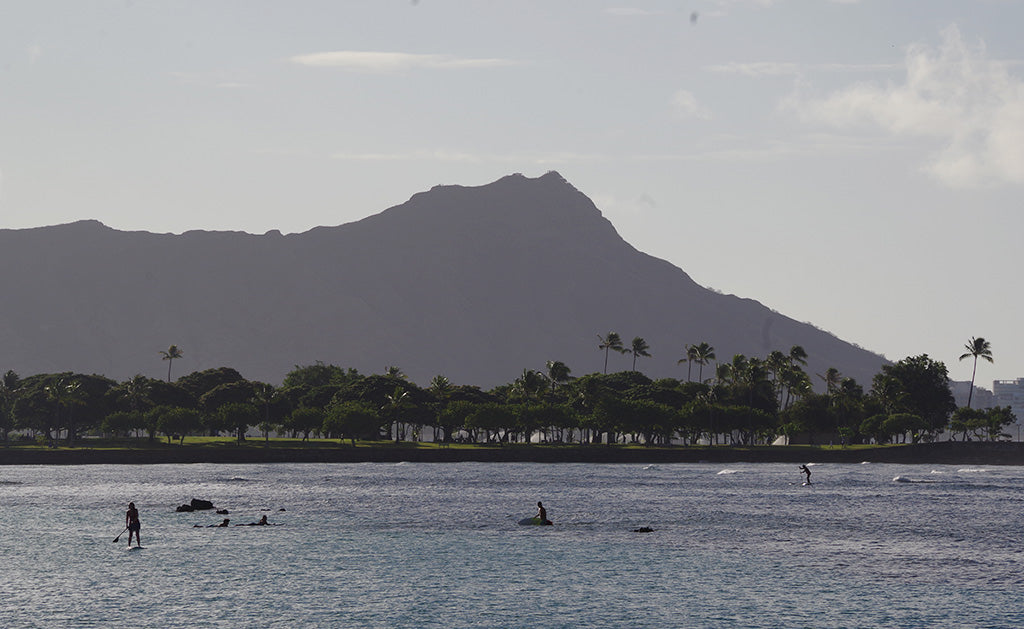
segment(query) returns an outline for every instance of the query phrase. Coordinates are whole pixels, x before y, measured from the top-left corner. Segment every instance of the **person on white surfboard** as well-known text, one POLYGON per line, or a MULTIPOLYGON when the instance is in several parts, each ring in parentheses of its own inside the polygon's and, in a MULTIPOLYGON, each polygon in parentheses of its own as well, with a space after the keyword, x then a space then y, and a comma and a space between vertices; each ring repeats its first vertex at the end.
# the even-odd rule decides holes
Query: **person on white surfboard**
POLYGON ((129 502, 126 514, 126 528, 129 533, 129 537, 128 546, 131 547, 131 543, 133 532, 135 536, 137 546, 141 546, 139 534, 141 526, 139 518, 139 513, 134 503, 135 502, 129 502))
POLYGON ((800 465, 800 471, 806 475, 805 485, 810 485, 811 483, 810 476, 811 478, 811 472, 807 465, 800 465))

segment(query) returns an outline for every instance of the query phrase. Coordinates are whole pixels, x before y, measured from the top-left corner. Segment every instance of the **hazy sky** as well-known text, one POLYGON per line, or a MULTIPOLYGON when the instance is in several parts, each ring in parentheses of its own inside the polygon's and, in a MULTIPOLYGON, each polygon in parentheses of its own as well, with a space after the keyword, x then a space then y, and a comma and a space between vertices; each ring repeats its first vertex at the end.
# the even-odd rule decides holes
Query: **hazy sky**
POLYGON ((895 360, 924 352, 946 363, 954 379, 969 379, 971 363, 957 358, 972 335, 991 340, 996 363, 979 365, 979 384, 1024 376, 1024 296, 1020 244, 1024 235, 1024 3, 1017 0, 940 1, 710 0, 619 2, 553 0, 151 1, 24 0, 0 3, 0 228, 26 228, 94 218, 116 229, 179 233, 190 229, 295 232, 358 220, 438 184, 480 185, 516 171, 534 177, 555 169, 596 203, 626 240, 642 251, 673 262, 705 286, 749 298, 895 360))

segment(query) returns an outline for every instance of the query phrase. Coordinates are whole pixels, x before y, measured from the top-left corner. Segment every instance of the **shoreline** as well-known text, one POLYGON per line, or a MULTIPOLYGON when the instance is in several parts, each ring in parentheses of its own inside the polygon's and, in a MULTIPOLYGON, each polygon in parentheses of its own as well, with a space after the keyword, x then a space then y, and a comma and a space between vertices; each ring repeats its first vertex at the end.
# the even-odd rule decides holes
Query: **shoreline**
POLYGON ((1024 465, 1024 442, 941 442, 854 449, 823 449, 795 446, 759 446, 743 448, 724 446, 701 447, 695 446, 632 448, 601 446, 520 446, 461 448, 421 448, 374 446, 325 448, 206 446, 178 446, 154 448, 94 449, 84 447, 55 450, 0 448, 0 465, 72 465, 117 464, 130 465, 216 463, 250 464, 255 463, 354 463, 375 462, 386 463, 409 462, 444 463, 467 462, 601 463, 618 464, 684 463, 857 463, 863 462, 921 464, 1024 465))

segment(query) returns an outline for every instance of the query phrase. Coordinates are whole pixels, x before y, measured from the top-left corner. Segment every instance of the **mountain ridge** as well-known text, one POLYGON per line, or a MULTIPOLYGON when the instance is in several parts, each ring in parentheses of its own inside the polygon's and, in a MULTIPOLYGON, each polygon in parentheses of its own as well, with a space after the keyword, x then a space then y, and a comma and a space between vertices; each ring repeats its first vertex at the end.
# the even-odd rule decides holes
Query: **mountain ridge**
MULTIPOLYGON (((167 374, 157 351, 174 343, 186 353, 174 366, 184 372, 231 365, 249 378, 278 384, 293 366, 323 361, 373 374, 395 364, 420 385, 441 373, 455 382, 489 387, 514 380, 524 369, 542 369, 546 360, 563 360, 577 376, 603 368, 597 336, 616 330, 627 344, 634 335, 647 339, 653 356, 637 360, 637 369, 653 377, 686 378, 686 368, 675 365, 688 343, 711 342, 721 362, 740 352, 752 357, 802 344, 810 355, 808 373, 821 373, 832 365, 866 385, 885 359, 750 300, 703 289, 676 265, 641 252, 624 240, 589 198, 553 171, 536 179, 513 174, 481 186, 442 185, 415 194, 407 201, 357 221, 290 234, 192 230, 179 235, 118 231, 93 220, 27 230, 0 230, 0 264, 22 269, 18 277, 0 277, 0 353, 19 374, 77 370, 122 379, 141 373, 154 377, 167 374)), ((629 357, 612 357, 608 370, 629 369, 629 357)))

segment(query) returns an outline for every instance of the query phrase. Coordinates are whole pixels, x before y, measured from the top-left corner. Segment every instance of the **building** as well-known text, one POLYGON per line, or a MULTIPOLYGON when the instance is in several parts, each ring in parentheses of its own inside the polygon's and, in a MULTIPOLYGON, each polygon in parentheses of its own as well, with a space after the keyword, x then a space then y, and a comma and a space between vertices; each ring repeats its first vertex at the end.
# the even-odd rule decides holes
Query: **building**
POLYGON ((993 406, 1010 406, 1013 413, 1018 418, 1018 422, 1007 429, 1015 440, 1020 440, 1020 432, 1021 420, 1024 420, 1024 378, 1018 378, 1014 380, 997 380, 993 382, 993 406))

